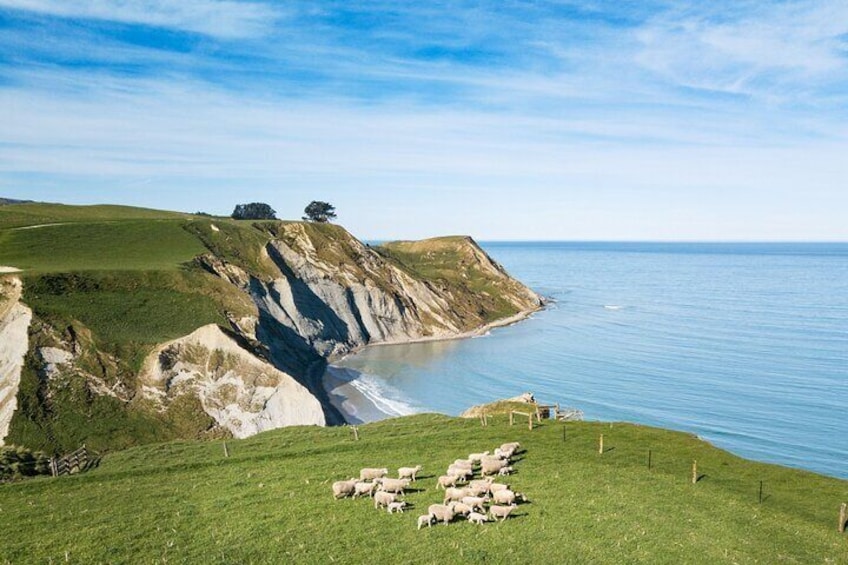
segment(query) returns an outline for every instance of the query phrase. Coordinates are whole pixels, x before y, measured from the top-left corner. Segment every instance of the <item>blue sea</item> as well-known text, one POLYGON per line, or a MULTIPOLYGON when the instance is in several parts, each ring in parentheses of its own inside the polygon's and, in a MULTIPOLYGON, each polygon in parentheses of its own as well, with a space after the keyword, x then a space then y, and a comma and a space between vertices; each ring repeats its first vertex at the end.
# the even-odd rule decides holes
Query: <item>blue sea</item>
POLYGON ((367 410, 360 401, 349 404, 362 420, 421 411, 435 411, 456 415, 472 405, 533 391, 538 401, 582 409, 586 419, 635 422, 691 432, 720 447, 748 458, 812 470, 826 475, 848 477, 848 244, 753 243, 575 243, 571 242, 491 243, 482 246, 516 278, 553 301, 547 308, 524 321, 474 339, 372 347, 341 361, 333 371, 350 381, 346 388, 371 404, 367 410))

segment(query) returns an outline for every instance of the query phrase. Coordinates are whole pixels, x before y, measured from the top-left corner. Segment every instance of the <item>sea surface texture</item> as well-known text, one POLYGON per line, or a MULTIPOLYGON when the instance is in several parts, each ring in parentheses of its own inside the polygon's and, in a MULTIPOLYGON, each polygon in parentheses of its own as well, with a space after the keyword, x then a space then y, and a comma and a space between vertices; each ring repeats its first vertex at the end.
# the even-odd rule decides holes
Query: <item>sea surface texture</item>
POLYGON ((515 276, 554 302, 529 320, 476 339, 373 347, 341 361, 333 371, 372 406, 358 408, 363 420, 424 410, 457 415, 469 406, 532 391, 540 402, 579 408, 592 420, 629 421, 691 432, 739 455, 848 479, 848 244, 487 243, 482 246, 515 276))

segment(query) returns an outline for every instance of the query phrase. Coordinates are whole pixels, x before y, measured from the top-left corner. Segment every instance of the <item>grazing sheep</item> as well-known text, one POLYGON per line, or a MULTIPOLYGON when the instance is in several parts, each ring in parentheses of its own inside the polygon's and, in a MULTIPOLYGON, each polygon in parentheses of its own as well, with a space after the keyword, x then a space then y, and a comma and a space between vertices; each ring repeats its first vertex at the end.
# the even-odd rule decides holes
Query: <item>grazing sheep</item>
POLYGON ((467 521, 481 525, 489 520, 487 516, 483 514, 475 512, 471 512, 467 517, 467 521))
POLYGON ((514 468, 511 466, 507 465, 499 470, 498 472, 498 476, 507 476, 514 472, 514 468))
POLYGON ((499 491, 508 490, 510 489, 509 485, 500 483, 491 483, 489 487, 489 490, 490 494, 495 495, 493 494, 499 491))
POLYGON ((467 487, 472 496, 481 496, 489 493, 489 482, 476 480, 478 481, 471 481, 467 487))
POLYGON ((481 459, 489 455, 490 452, 488 450, 482 453, 475 453, 469 454, 468 459, 470 461, 474 463, 480 463, 481 459))
POLYGON ((514 452, 513 450, 504 450, 500 448, 496 448, 494 451, 494 458, 509 460, 513 456, 514 452))
POLYGON ((488 500, 488 498, 484 497, 466 496, 461 499, 462 503, 469 506, 473 509, 477 509, 484 512, 484 505, 488 500))
POLYGON ((455 514, 453 506, 449 506, 442 504, 433 504, 428 507, 428 513, 433 516, 436 521, 442 521, 446 525, 454 518, 455 514))
POLYGON ((466 516, 474 509, 470 506, 461 502, 458 502, 453 504, 454 513, 458 515, 466 516))
POLYGON ((515 503, 516 498, 516 494, 512 491, 507 489, 498 491, 493 494, 492 499, 495 503, 499 504, 503 504, 510 505, 515 503))
POLYGON ((481 468, 481 475, 491 475, 496 474, 503 468, 507 466, 507 462, 502 460, 483 460, 481 468))
POLYGON ((397 495, 387 492, 379 491, 374 494, 374 506, 377 510, 380 506, 387 506, 392 503, 397 502, 397 495))
POLYGON ((404 493, 404 489, 409 487, 410 483, 410 479, 396 479, 384 478, 381 482, 378 490, 386 492, 390 492, 400 494, 404 493))
POLYGON ((369 497, 373 497, 374 490, 379 484, 375 482, 356 482, 354 485, 353 499, 358 496, 362 496, 367 494, 369 497))
POLYGON ((426 524, 430 528, 435 517, 432 513, 419 516, 417 522, 417 529, 419 530, 426 524))
POLYGON ((384 477, 389 473, 387 468, 364 468, 360 470, 360 481, 378 479, 384 477))
POLYGON ((507 518, 516 507, 515 505, 506 506, 496 505, 492 505, 489 509, 489 513, 496 522, 499 517, 503 521, 507 518))
POLYGON ((463 488, 446 488, 444 502, 445 504, 449 501, 461 501, 463 497, 470 496, 470 490, 463 488))
POLYGON ((514 452, 520 449, 520 443, 518 442, 508 442, 510 443, 505 443, 500 446, 500 449, 505 450, 511 450, 514 452))
POLYGON ((481 486, 485 486, 486 488, 495 480, 491 477, 485 477, 487 478, 478 479, 470 481, 468 486, 471 488, 477 488, 481 486))
POLYGON ((407 503, 403 501, 397 502, 392 502, 387 505, 387 512, 391 514, 396 512, 403 513, 404 509, 407 505, 407 503))
POLYGON ((437 488, 445 489, 446 488, 455 486, 459 478, 457 475, 441 475, 437 480, 437 488))
POLYGON ((415 475, 423 469, 423 465, 418 465, 414 467, 402 467, 398 469, 399 479, 409 478, 413 481, 417 480, 415 475))
POLYGON ((446 475, 453 475, 465 479, 470 478, 473 474, 473 470, 470 468, 462 467, 458 467, 452 464, 447 470, 446 475))
POLYGON ((457 467, 466 468, 472 468, 473 466, 473 462, 469 459, 458 459, 454 461, 452 465, 457 467))
POLYGON ((357 481, 354 477, 345 481, 337 481, 332 484, 332 489, 334 498, 337 499, 352 495, 355 491, 355 485, 357 481))

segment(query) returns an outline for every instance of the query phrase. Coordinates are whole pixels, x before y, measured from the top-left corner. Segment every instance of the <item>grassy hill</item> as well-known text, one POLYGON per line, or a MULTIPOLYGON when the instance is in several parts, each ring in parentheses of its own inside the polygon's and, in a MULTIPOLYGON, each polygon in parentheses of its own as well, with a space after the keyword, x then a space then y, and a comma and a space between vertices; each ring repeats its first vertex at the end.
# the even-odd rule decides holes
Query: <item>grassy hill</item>
POLYGON ((360 440, 354 442, 349 428, 287 428, 228 443, 229 459, 220 442, 178 442, 134 448, 107 456, 98 469, 83 475, 0 485, 0 527, 4 533, 0 562, 68 562, 339 563, 452 563, 531 562, 630 563, 848 563, 848 538, 835 532, 838 503, 848 500, 848 483, 806 472, 745 461, 684 434, 625 424, 569 423, 564 441, 562 424, 549 421, 531 432, 522 426, 509 427, 503 416, 484 429, 476 421, 421 414, 360 427, 360 440), (529 498, 507 522, 477 526, 463 522, 416 531, 416 517, 443 495, 434 489, 435 479, 452 460, 516 439, 526 449, 508 482, 529 498), (424 464, 423 476, 407 499, 415 507, 400 515, 374 510, 369 500, 331 499, 330 483, 355 475, 363 466, 397 466, 424 464), (703 478, 693 486, 689 478, 693 458, 703 478), (597 454, 598 435, 604 433, 606 453, 597 454), (652 449, 652 470, 646 467, 647 450, 652 449), (760 480, 764 485, 764 499, 757 502, 760 480))

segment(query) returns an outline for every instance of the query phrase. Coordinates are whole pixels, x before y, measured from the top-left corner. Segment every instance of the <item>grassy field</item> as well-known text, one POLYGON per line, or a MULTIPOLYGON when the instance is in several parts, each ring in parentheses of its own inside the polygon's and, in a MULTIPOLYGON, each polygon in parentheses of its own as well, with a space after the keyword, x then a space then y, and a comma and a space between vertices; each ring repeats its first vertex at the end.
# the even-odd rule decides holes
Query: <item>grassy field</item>
POLYGON ((0 229, 59 223, 68 223, 134 220, 171 219, 189 218, 194 216, 181 213, 125 206, 107 205, 79 206, 44 203, 23 203, 0 206, 0 229))
POLYGON ((484 429, 476 421, 421 415, 360 426, 360 441, 353 441, 349 428, 286 428, 228 444, 230 458, 225 458, 221 442, 180 442, 139 447, 107 456, 99 468, 85 475, 0 485, 1 562, 348 563, 589 563, 848 563, 848 539, 836 531, 837 506, 848 499, 848 483, 805 472, 742 460, 684 434, 624 424, 569 423, 564 441, 562 423, 546 422, 532 432, 521 426, 509 427, 503 416, 484 429), (416 531, 416 517, 442 496, 434 487, 435 477, 454 459, 516 439, 526 448, 509 483, 529 498, 507 522, 475 526, 464 521, 416 531), (330 483, 355 475, 362 466, 395 467, 422 463, 426 470, 407 500, 414 507, 401 515, 374 510, 369 500, 332 500, 330 483), (691 460, 697 459, 701 481, 690 484, 691 460), (604 433, 606 452, 601 456, 596 448, 600 433, 604 433), (646 467, 647 450, 652 449, 652 470, 646 467), (764 486, 763 502, 757 501, 760 480, 764 486))

